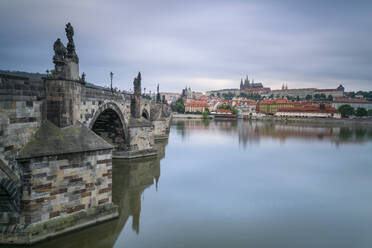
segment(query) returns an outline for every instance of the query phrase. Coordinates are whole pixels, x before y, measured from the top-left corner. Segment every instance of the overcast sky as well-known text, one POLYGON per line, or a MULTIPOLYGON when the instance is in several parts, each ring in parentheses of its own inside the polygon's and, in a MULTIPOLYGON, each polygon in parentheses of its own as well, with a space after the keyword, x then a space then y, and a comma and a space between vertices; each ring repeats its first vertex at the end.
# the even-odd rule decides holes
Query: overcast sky
POLYGON ((80 59, 80 73, 85 72, 87 81, 101 85, 108 85, 110 71, 114 71, 114 85, 122 89, 132 88, 133 79, 140 70, 143 78, 142 85, 152 91, 156 89, 156 84, 160 83, 160 90, 178 92, 186 85, 190 85, 193 90, 202 91, 214 89, 239 87, 240 80, 245 74, 273 89, 280 88, 284 82, 291 88, 307 87, 334 88, 341 83, 349 90, 372 90, 372 1, 339 1, 263 0, 242 1, 234 0, 173 0, 125 1, 63 0, 59 1, 43 0, 0 0, 0 69, 40 72, 53 68, 53 42, 60 37, 66 46, 67 41, 64 30, 66 22, 71 22, 75 31, 74 39, 77 53, 80 59))

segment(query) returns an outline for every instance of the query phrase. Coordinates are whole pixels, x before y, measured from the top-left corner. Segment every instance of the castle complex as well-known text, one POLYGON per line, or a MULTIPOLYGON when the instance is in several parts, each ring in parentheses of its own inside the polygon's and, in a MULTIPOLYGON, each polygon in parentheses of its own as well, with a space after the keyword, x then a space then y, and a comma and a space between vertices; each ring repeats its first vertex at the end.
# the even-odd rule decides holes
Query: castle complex
POLYGON ((240 88, 240 90, 249 89, 263 88, 263 87, 262 83, 254 83, 254 79, 253 78, 251 82, 248 77, 247 75, 245 79, 244 78, 244 82, 243 84, 243 79, 241 79, 240 88))
POLYGON ((304 100, 315 99, 321 97, 329 98, 344 97, 344 87, 340 84, 337 88, 325 89, 309 88, 305 88, 289 89, 287 85, 281 89, 277 90, 272 90, 268 87, 264 87, 262 83, 255 83, 254 79, 250 80, 247 75, 244 79, 245 80, 241 79, 239 88, 226 89, 207 91, 206 94, 208 96, 212 95, 219 96, 226 94, 238 96, 244 94, 257 94, 265 98, 272 98, 276 99, 287 98, 295 98, 300 100, 304 100))

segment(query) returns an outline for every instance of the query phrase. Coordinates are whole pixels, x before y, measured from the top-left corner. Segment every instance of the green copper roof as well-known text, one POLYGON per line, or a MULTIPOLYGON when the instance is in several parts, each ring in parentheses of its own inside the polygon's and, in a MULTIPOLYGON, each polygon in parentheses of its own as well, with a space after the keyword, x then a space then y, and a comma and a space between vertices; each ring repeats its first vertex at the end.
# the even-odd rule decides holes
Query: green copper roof
POLYGON ((60 128, 48 121, 44 121, 41 126, 33 136, 28 141, 21 151, 17 159, 21 159, 44 156, 63 154, 70 153, 90 151, 110 149, 114 147, 89 129, 81 124, 78 124, 63 128, 60 128))

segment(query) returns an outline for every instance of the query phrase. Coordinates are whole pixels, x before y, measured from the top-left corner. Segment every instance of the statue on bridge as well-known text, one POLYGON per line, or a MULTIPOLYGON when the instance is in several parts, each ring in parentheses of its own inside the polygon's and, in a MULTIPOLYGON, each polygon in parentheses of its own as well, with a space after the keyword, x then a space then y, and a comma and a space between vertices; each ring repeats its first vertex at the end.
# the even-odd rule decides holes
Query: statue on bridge
POLYGON ((141 74, 139 71, 137 78, 135 78, 133 83, 134 85, 134 94, 138 96, 142 95, 141 94, 141 74))
POLYGON ((132 117, 136 118, 140 118, 141 116, 141 111, 140 113, 141 106, 140 108, 141 102, 141 73, 139 72, 137 77, 135 78, 134 79, 133 83, 134 93, 131 100, 131 111, 132 117))
POLYGON ((66 48, 59 38, 55 41, 53 46, 54 50, 53 62, 55 65, 55 69, 51 77, 52 78, 65 79, 77 81, 81 81, 79 75, 79 69, 78 62, 79 64, 79 59, 75 51, 75 47, 73 39, 74 31, 72 26, 69 22, 66 26, 65 30, 68 41, 66 48))
POLYGON ((53 58, 53 62, 56 63, 54 64, 64 62, 64 59, 66 55, 67 51, 65 47, 59 38, 54 42, 54 44, 53 46, 55 54, 53 58))
POLYGON ((161 103, 161 96, 159 90, 159 85, 158 83, 157 88, 156 101, 157 103, 161 103))
POLYGON ((67 25, 66 23, 65 33, 66 31, 66 36, 68 40, 67 47, 67 57, 71 58, 76 62, 78 63, 78 57, 75 51, 75 47, 73 38, 74 34, 74 30, 71 24, 69 22, 67 25))

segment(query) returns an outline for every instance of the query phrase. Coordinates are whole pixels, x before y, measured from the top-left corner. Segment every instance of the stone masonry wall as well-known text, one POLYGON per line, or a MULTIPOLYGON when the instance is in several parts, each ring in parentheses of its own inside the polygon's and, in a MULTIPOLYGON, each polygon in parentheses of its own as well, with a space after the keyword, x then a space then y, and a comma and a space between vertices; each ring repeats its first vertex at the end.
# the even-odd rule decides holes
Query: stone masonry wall
POLYGON ((49 79, 46 82, 47 90, 46 94, 47 108, 47 119, 56 125, 60 127, 64 127, 75 124, 75 121, 79 119, 80 115, 80 107, 82 86, 80 82, 76 81, 49 79))
POLYGON ((163 120, 157 120, 152 122, 154 126, 154 134, 155 138, 160 137, 166 136, 167 134, 167 124, 168 124, 166 120, 165 119, 163 120))
POLYGON ((130 146, 130 150, 132 151, 145 150, 153 149, 154 141, 153 132, 153 128, 150 126, 146 126, 142 127, 131 127, 129 128, 130 146))
POLYGON ((125 118, 125 122, 128 123, 130 115, 130 95, 122 93, 112 93, 111 91, 94 87, 87 86, 82 89, 82 94, 80 110, 80 114, 79 121, 87 126, 91 125, 93 123, 90 123, 94 117, 97 110, 99 110, 101 107, 110 102, 115 104, 120 109, 122 113, 125 118))
POLYGON ((60 216, 65 216, 72 213, 85 210, 107 204, 111 204, 112 200, 112 150, 101 150, 101 151, 77 153, 38 158, 34 158, 24 161, 20 161, 22 169, 23 193, 21 204, 21 212, 20 223, 26 225, 45 221, 60 216))
POLYGON ((22 147, 39 127, 43 118, 45 117, 45 107, 44 100, 45 96, 44 83, 42 80, 35 80, 21 77, 0 75, 0 158, 15 174, 19 175, 19 169, 15 160, 15 158, 22 147))

